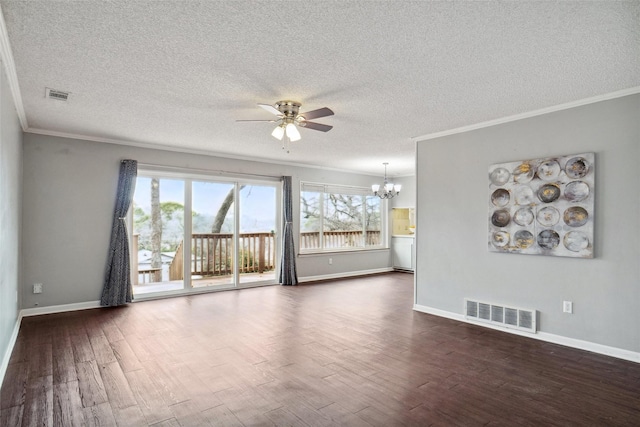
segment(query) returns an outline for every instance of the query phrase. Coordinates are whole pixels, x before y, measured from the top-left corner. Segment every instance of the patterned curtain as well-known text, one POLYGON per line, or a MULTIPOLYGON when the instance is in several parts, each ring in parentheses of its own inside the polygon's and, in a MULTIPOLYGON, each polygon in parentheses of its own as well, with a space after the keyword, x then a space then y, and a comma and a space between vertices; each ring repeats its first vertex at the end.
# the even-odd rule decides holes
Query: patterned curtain
POLYGON ((113 220, 105 279, 101 300, 101 306, 115 306, 125 304, 133 300, 130 268, 129 245, 125 217, 132 202, 137 174, 137 160, 121 160, 117 192, 113 220))
POLYGON ((295 259, 295 254, 293 230, 292 219, 293 221, 292 206, 292 180, 291 176, 283 176, 283 203, 284 223, 281 265, 279 282, 283 285, 298 285, 298 280, 295 259))

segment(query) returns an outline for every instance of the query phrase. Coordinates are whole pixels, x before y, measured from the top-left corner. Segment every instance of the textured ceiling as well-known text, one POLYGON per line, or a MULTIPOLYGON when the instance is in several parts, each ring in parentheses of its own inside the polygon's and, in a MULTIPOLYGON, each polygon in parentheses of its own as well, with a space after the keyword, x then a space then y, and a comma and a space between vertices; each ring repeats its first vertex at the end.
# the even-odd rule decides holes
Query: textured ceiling
POLYGON ((484 122, 640 86, 640 2, 504 2, 236 1, 197 2, 177 1, 0 1, 15 65, 28 131, 68 135, 283 162, 329 167, 381 175, 383 162, 389 162, 390 176, 414 173, 414 143, 411 138, 484 122), (266 123, 236 123, 236 119, 269 119, 273 117, 255 104, 273 103, 284 98, 302 102, 301 112, 328 106, 336 115, 315 121, 335 126, 328 134, 301 128, 302 140, 291 144, 291 153, 282 152, 281 144, 270 135, 273 125, 266 123), (45 86, 73 93, 68 103, 45 99, 45 86))

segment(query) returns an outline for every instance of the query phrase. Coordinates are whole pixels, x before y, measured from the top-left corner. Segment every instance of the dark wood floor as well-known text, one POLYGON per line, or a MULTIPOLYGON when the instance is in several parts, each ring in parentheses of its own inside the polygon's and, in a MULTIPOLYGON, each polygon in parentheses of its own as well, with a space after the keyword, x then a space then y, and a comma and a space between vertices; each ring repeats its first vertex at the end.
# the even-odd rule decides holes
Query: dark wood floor
POLYGON ((91 426, 95 425, 240 426, 321 426, 536 425, 582 426, 593 425, 640 425, 640 365, 412 311, 413 279, 409 274, 395 273, 295 287, 276 286, 143 302, 120 308, 101 309, 25 318, 1 390, 1 426, 91 426))

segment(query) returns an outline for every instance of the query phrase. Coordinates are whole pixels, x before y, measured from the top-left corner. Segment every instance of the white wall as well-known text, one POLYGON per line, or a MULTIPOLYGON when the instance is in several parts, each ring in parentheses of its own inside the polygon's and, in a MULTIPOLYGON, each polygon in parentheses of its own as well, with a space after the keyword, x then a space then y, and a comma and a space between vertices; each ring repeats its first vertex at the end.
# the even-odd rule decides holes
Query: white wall
POLYGON ((634 95, 468 132, 419 142, 417 146, 418 228, 417 294, 416 305, 461 315, 465 297, 539 310, 539 330, 547 333, 640 353, 640 187, 640 95, 634 95), (488 166, 495 163, 570 154, 595 151, 596 161, 594 259, 585 259, 496 253, 487 251, 488 166), (563 314, 562 300, 574 301, 574 314, 563 314))
MULTIPOLYGON (((276 176, 291 175, 293 180, 294 206, 294 227, 298 230, 299 196, 299 181, 305 181, 370 187, 372 177, 333 171, 245 161, 54 137, 32 134, 24 134, 23 254, 24 260, 22 287, 24 308, 40 307, 97 301, 101 295, 120 160, 130 158, 143 163, 198 169, 231 171, 237 173, 260 174, 276 176), (44 293, 36 295, 32 293, 32 283, 44 283, 44 293)), ((349 253, 299 256, 297 260, 299 278, 336 275, 391 267, 388 249, 363 253, 349 253), (334 259, 331 266, 328 261, 329 256, 334 259)))
POLYGON ((0 382, 2 379, 9 355, 7 354, 18 319, 19 303, 17 299, 20 276, 20 258, 21 201, 22 163, 22 132, 4 70, 0 63, 1 73, 0 80, 0 382))

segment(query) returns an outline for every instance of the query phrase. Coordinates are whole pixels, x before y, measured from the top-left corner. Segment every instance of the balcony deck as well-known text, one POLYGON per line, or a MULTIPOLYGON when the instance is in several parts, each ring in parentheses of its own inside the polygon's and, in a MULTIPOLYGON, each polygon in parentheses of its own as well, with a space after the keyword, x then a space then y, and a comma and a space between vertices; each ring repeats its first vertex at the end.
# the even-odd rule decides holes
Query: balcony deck
MULTIPOLYGON (((185 270, 190 271, 192 275, 191 288, 204 288, 227 287, 233 285, 233 267, 232 258, 234 254, 234 235, 222 233, 192 233, 190 245, 191 260, 186 267, 183 263, 183 242, 180 242, 175 252, 171 254, 171 261, 153 269, 148 263, 138 263, 138 251, 132 252, 132 265, 135 270, 132 275, 134 295, 139 295, 184 290, 183 275, 185 270)), ((238 240, 239 268, 239 285, 254 283, 275 283, 276 255, 276 234, 272 232, 241 233, 238 240)), ((376 245, 380 243, 380 231, 367 231, 366 235, 361 231, 324 231, 321 236, 320 232, 300 232, 300 249, 319 248, 322 239, 324 248, 338 248, 361 247, 368 245, 376 245)), ((133 234, 133 248, 139 248, 139 235, 133 234)))
MULTIPOLYGON (((184 286, 182 279, 169 281, 134 284, 133 289, 134 295, 138 295, 177 290, 182 290, 184 286)), ((191 284, 193 288, 221 287, 233 284, 233 275, 223 276, 211 277, 200 279, 192 279, 191 284)), ((241 285, 243 284, 259 282, 276 282, 275 271, 269 271, 261 273, 246 273, 240 274, 239 279, 241 285)))

